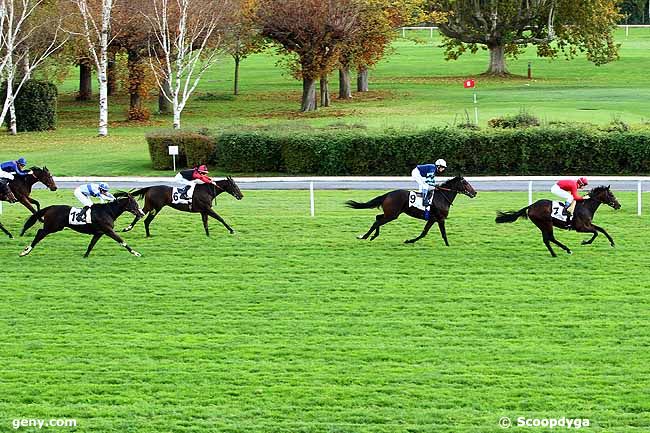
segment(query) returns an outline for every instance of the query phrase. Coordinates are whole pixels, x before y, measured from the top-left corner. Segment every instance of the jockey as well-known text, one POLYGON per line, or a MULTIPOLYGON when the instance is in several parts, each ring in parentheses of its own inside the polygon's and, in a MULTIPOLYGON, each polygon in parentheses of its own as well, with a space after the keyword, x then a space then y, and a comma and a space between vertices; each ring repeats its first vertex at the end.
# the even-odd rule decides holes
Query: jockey
POLYGON ((198 184, 213 183, 212 179, 206 175, 209 173, 206 165, 201 165, 192 169, 181 170, 175 177, 175 180, 179 183, 186 186, 182 191, 181 198, 188 199, 192 196, 193 189, 198 184))
POLYGON ((14 178, 14 174, 21 176, 26 176, 32 172, 24 169, 27 163, 24 157, 20 157, 19 159, 10 161, 3 162, 0 166, 0 178, 11 180, 15 179, 14 178))
POLYGON ((86 207, 90 207, 94 204, 90 198, 91 197, 99 198, 102 204, 106 201, 114 201, 115 197, 109 193, 109 185, 103 181, 98 184, 90 183, 77 187, 74 192, 75 197, 86 207))
POLYGON ((577 202, 589 197, 587 196, 583 197, 578 194, 578 189, 581 189, 588 185, 588 181, 585 177, 581 177, 576 180, 567 179, 558 181, 551 189, 551 192, 565 200, 564 206, 565 212, 569 219, 571 218, 577 202))
POLYGON ((429 198, 430 194, 429 192, 435 185, 435 175, 444 172, 447 166, 445 159, 437 159, 434 164, 429 164, 417 165, 412 172, 412 176, 417 183, 422 194, 423 206, 426 208, 429 204, 429 198))

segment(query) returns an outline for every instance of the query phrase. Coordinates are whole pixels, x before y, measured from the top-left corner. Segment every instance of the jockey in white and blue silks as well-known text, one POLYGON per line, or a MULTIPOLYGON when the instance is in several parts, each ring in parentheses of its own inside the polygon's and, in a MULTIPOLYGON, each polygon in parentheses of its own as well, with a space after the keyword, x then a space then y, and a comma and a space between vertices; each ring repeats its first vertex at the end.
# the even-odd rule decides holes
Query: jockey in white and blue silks
POLYGON ((446 160, 441 159, 437 159, 434 164, 425 164, 416 166, 412 172, 412 176, 419 186, 419 190, 422 194, 423 202, 423 206, 426 208, 429 204, 430 191, 435 187, 435 176, 440 173, 444 172, 447 166, 446 160))
POLYGON ((0 177, 5 179, 12 180, 14 179, 14 175, 25 176, 31 173, 29 170, 24 170, 27 163, 25 158, 21 157, 17 160, 7 161, 0 164, 0 177))
POLYGON ((74 192, 75 197, 86 207, 91 207, 93 204, 91 197, 99 198, 102 204, 106 201, 114 201, 115 197, 109 193, 109 184, 102 182, 98 184, 90 183, 77 187, 74 192))

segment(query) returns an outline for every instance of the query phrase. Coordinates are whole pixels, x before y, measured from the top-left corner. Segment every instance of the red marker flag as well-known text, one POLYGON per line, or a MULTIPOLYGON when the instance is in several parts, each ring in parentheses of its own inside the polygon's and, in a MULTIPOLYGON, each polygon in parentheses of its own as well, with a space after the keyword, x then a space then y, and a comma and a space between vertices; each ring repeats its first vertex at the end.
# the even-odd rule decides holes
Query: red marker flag
POLYGON ((475 86, 475 81, 472 79, 467 79, 469 80, 465 80, 463 84, 464 86, 464 88, 474 88, 475 86))

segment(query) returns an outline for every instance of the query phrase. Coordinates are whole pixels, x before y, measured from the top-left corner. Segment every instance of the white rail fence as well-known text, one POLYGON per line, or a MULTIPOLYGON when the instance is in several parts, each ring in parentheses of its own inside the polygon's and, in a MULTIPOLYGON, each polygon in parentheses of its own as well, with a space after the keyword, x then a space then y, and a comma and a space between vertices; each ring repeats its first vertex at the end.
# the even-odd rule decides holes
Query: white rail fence
MULTIPOLYGON (((239 177, 235 180, 243 190, 265 189, 270 190, 309 190, 310 215, 315 216, 316 207, 315 198, 317 190, 368 190, 415 189, 416 185, 410 176, 343 176, 337 177, 311 176, 309 177, 239 177)), ((478 192, 487 191, 511 191, 528 192, 528 203, 532 205, 534 193, 543 193, 550 198, 554 196, 549 192, 552 186, 559 178, 577 178, 569 176, 471 176, 466 178, 478 192)), ((116 177, 110 178, 88 177, 60 177, 54 179, 61 189, 72 189, 82 183, 106 181, 115 189, 129 189, 162 184, 175 185, 171 177, 116 177)), ((611 184, 613 192, 637 192, 637 215, 642 215, 643 193, 650 193, 650 176, 588 176, 590 186, 611 184)), ((448 177, 438 177, 438 183, 443 182, 449 179, 448 177)), ((0 202, 0 215, 2 212, 2 202, 0 202)))
MULTIPOLYGON (((406 31, 409 30, 424 31, 429 30, 431 40, 434 36, 434 30, 438 30, 438 27, 434 26, 416 26, 410 27, 402 27, 398 29, 401 31, 402 38, 406 38, 406 31)), ((619 25, 616 27, 625 29, 625 36, 628 37, 630 28, 650 28, 650 25, 619 25)))

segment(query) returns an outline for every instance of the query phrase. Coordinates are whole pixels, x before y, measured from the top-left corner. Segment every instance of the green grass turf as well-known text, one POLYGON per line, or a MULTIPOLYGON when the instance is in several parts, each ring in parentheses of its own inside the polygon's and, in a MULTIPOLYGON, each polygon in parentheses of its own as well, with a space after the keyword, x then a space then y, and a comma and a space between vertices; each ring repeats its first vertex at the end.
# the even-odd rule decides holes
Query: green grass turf
MULTIPOLYGON (((222 196, 215 207, 238 232, 233 237, 212 220, 212 239, 204 236, 199 217, 166 210, 153 223, 154 238, 144 239, 141 224, 124 238, 144 256, 135 259, 111 240, 101 239, 89 260, 81 259, 90 237, 67 231, 50 236, 25 259, 16 256, 36 231, 19 240, 0 239, 3 268, 1 287, 0 431, 8 431, 13 418, 76 418, 79 432, 387 432, 500 432, 497 422, 503 416, 589 418, 592 432, 646 432, 650 430, 649 376, 650 353, 647 239, 648 216, 637 217, 634 193, 619 193, 622 210, 600 209, 595 219, 618 241, 613 250, 601 235, 591 247, 578 245, 586 235, 560 231, 556 236, 576 251, 550 259, 537 229, 528 221, 496 226, 493 221, 495 209, 519 209, 526 204, 526 193, 480 193, 475 200, 459 197, 447 225, 451 248, 443 247, 437 230, 413 246, 401 242, 418 234, 423 224, 406 216, 388 225, 373 243, 354 239, 374 221, 375 210, 350 210, 341 205, 347 199, 366 200, 377 194, 366 191, 316 192, 316 218, 309 218, 308 191, 247 192, 242 202, 222 196)), ((2 223, 16 233, 27 215, 25 209, 5 206, 2 223)), ((74 201, 70 191, 37 193, 44 204, 74 201)), ((132 218, 124 215, 117 226, 124 227, 132 218)), ((545 433, 548 429, 512 429, 545 433)))
MULTIPOLYGON (((400 38, 395 42, 393 52, 371 72, 371 92, 365 95, 355 94, 353 101, 333 101, 332 107, 310 114, 298 114, 301 85, 276 64, 279 58, 271 52, 252 56, 242 64, 241 95, 231 100, 226 100, 232 85, 232 61, 227 57, 206 74, 195 95, 218 94, 217 101, 191 100, 183 114, 183 125, 187 128, 204 127, 233 130, 264 128, 280 128, 284 130, 309 130, 315 128, 362 128, 372 130, 391 128, 426 128, 436 125, 450 125, 464 121, 466 109, 473 120, 472 92, 462 87, 462 81, 469 77, 476 77, 481 125, 492 117, 527 110, 545 122, 560 120, 591 122, 602 124, 618 119, 633 124, 648 123, 650 91, 647 69, 650 59, 650 29, 631 29, 628 39, 621 29, 616 35, 621 47, 619 61, 598 67, 581 57, 570 61, 538 59, 532 47, 518 59, 509 61, 510 70, 520 78, 500 79, 477 77, 487 68, 488 56, 486 51, 465 55, 458 61, 444 62, 439 35, 429 40, 427 31, 419 35, 422 43, 400 38), (530 82, 524 78, 528 61, 532 62, 534 79, 530 82)), ((151 170, 144 135, 147 131, 171 126, 171 118, 155 115, 147 124, 130 124, 125 122, 127 98, 124 94, 110 99, 110 138, 96 138, 97 101, 82 103, 74 101, 78 73, 74 70, 60 87, 59 129, 51 132, 22 134, 16 137, 0 134, 0 160, 23 154, 37 165, 48 164, 57 175, 153 175, 161 173, 151 170)), ((338 88, 338 76, 334 75, 331 84, 332 93, 338 88)), ((147 104, 155 112, 155 97, 147 104)))

